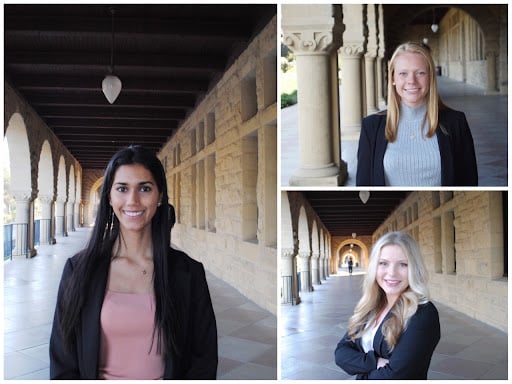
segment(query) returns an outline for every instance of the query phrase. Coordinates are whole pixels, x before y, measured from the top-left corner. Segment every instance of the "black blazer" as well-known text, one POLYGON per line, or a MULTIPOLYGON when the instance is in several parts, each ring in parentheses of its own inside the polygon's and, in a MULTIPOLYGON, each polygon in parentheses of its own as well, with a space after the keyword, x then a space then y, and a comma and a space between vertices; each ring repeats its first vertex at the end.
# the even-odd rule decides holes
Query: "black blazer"
MULTIPOLYGON (((436 131, 441 160, 441 186, 478 186, 478 174, 473 139, 464 113, 444 107, 439 109, 439 125, 436 131)), ((357 156, 358 160, 356 178, 356 186, 385 186, 383 161, 388 142, 385 136, 386 113, 382 112, 363 118, 357 156)))
MULTIPOLYGON (((165 361, 164 379, 216 379, 218 358, 216 322, 203 266, 180 251, 170 249, 169 278, 176 282, 173 287, 175 295, 183 305, 183 309, 179 313, 183 325, 184 349, 181 359, 173 355, 165 361)), ((62 335, 59 324, 60 320, 59 304, 61 300, 66 280, 70 278, 76 263, 76 256, 66 262, 61 279, 50 341, 50 379, 97 379, 100 344, 100 314, 105 294, 108 271, 108 263, 97 269, 90 286, 90 292, 82 309, 80 331, 75 340, 75 348, 70 352, 64 349, 62 335)))
POLYGON ((389 312, 376 332, 373 344, 374 350, 365 353, 362 347, 360 338, 351 342, 347 332, 338 344, 335 353, 335 363, 350 375, 357 375, 357 379, 427 379, 427 373, 433 352, 440 339, 440 328, 438 311, 432 302, 418 306, 417 312, 412 316, 406 329, 400 337, 392 353, 384 339, 381 329, 384 321, 390 316, 389 312), (378 357, 388 359, 389 363, 384 367, 377 369, 377 363, 378 357))

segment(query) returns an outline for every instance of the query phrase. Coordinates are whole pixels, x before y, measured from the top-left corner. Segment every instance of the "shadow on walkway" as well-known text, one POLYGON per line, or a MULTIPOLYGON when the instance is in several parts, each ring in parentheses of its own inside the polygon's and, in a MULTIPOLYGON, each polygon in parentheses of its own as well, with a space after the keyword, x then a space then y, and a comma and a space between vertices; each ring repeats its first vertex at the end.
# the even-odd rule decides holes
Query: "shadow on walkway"
MULTIPOLYGON (((339 368, 334 361, 334 351, 338 342, 346 331, 348 321, 361 294, 361 287, 365 275, 355 270, 351 277, 345 272, 331 276, 320 285, 315 286, 315 292, 300 293, 301 304, 294 306, 288 305, 280 307, 280 326, 281 379, 288 380, 327 380, 354 379, 339 368)), ((444 305, 435 303, 440 315, 441 331, 441 339, 433 355, 427 379, 447 380, 452 379, 495 379, 506 380, 508 376, 508 334, 471 318, 444 305)))
MULTIPOLYGON (((83 247, 89 235, 89 229, 79 228, 74 232, 70 232, 68 237, 58 238, 58 244, 38 247, 38 256, 31 259, 15 259, 4 264, 4 379, 49 379, 49 365, 48 346, 59 281, 65 261, 83 247)), ((219 353, 218 379, 277 379, 277 320, 275 316, 250 301, 231 286, 207 272, 206 274, 216 316, 218 331, 219 353)))

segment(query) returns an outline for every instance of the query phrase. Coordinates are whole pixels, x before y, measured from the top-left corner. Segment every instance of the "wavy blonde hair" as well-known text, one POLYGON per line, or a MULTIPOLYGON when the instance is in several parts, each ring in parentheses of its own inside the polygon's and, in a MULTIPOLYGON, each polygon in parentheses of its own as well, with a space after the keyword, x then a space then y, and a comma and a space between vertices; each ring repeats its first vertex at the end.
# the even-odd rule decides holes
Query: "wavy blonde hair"
POLYGON ((438 94, 435 67, 433 59, 430 52, 430 48, 425 44, 413 42, 406 42, 397 47, 392 56, 388 66, 388 92, 387 103, 388 105, 385 132, 386 138, 390 143, 396 140, 399 119, 400 103, 401 99, 396 90, 393 84, 395 65, 396 58, 405 53, 411 53, 420 54, 424 59, 427 64, 429 77, 429 90, 426 98, 427 102, 427 110, 424 121, 428 121, 428 129, 426 135, 429 138, 434 135, 438 124, 438 120, 439 108, 444 106, 438 94))
POLYGON ((416 312, 418 305, 429 301, 429 293, 427 285, 428 279, 428 273, 419 247, 415 240, 407 234, 402 232, 389 232, 380 238, 373 246, 368 269, 363 285, 363 295, 356 307, 353 315, 349 320, 348 334, 353 341, 362 336, 367 325, 375 321, 380 312, 385 308, 387 301, 385 293, 376 281, 377 268, 382 248, 388 245, 395 245, 400 247, 408 260, 408 279, 409 285, 390 310, 391 316, 383 323, 382 332, 391 350, 393 350, 401 334, 407 327, 408 321, 416 312))

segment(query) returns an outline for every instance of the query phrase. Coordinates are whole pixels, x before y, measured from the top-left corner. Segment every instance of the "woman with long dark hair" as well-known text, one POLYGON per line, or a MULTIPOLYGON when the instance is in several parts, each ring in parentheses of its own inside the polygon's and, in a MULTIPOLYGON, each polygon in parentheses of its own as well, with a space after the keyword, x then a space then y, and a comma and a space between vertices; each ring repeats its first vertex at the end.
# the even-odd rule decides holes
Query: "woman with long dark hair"
POLYGON ((183 253, 170 247, 170 231, 174 223, 173 210, 168 201, 166 177, 162 164, 152 152, 139 146, 131 146, 117 152, 110 161, 105 172, 97 216, 91 237, 86 248, 66 262, 60 284, 50 342, 50 379, 215 379, 218 359, 216 322, 203 266, 183 253))

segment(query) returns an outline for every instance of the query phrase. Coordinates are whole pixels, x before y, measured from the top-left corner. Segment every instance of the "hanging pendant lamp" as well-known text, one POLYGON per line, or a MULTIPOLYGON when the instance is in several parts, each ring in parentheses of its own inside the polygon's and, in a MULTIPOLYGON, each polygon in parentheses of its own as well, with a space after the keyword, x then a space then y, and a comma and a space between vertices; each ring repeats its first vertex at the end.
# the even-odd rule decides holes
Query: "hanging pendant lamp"
POLYGON ((370 197, 370 191, 360 191, 359 193, 359 197, 362 203, 365 204, 366 204, 370 197))
POLYGON ((435 9, 433 9, 433 21, 431 27, 432 32, 435 33, 438 31, 439 27, 440 26, 436 23, 435 18, 435 9))
POLYGON ((112 22, 111 48, 111 59, 109 71, 109 74, 106 75, 102 82, 102 90, 109 103, 112 104, 114 103, 120 93, 122 86, 122 82, 118 77, 114 75, 114 17, 115 9, 111 6, 110 10, 112 22))

